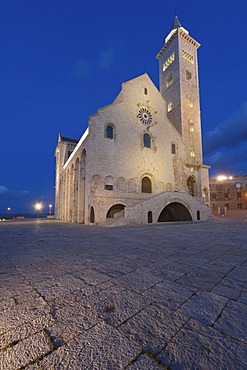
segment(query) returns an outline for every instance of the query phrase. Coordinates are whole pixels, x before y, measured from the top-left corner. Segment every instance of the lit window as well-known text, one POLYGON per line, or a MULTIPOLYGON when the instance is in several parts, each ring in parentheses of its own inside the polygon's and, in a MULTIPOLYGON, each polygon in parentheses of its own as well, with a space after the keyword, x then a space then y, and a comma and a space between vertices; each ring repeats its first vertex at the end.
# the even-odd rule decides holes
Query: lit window
POLYGON ((169 87, 172 83, 173 82, 172 75, 169 75, 166 81, 166 86, 169 87))
POLYGON ((148 93, 148 91, 146 87, 144 89, 144 94, 147 95, 148 93))
POLYGON ((151 138, 149 134, 147 133, 146 132, 143 136, 143 143, 144 147, 149 148, 151 148, 151 138))
POLYGON ((189 82, 191 80, 192 76, 191 72, 187 70, 186 71, 186 78, 189 82))
POLYGON ((187 52, 188 51, 183 50, 182 55, 184 59, 188 61, 192 64, 194 64, 194 59, 192 55, 187 52))
POLYGON ((190 132, 194 132, 194 124, 190 119, 189 121, 189 130, 190 132))
POLYGON ((195 157, 195 154, 194 147, 191 147, 190 150, 190 155, 191 157, 195 157))
POLYGON ((193 100, 190 96, 188 99, 188 106, 192 108, 193 108, 194 104, 193 100))
POLYGON ((175 59, 175 53, 173 52, 167 59, 163 64, 163 71, 164 71, 172 64, 175 59))
POLYGON ((107 125, 105 131, 105 137, 111 139, 115 138, 114 137, 114 129, 112 125, 107 125))
POLYGON ((172 154, 176 154, 176 147, 174 143, 172 143, 171 146, 171 152, 172 154))
POLYGON ((172 102, 169 102, 168 105, 168 112, 170 112, 173 108, 172 102))

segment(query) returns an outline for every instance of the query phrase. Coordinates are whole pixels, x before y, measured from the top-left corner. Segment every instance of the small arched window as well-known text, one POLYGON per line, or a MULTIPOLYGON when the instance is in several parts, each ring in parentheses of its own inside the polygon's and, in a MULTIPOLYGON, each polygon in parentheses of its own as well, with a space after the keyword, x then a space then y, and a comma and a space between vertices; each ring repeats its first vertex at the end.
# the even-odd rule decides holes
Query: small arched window
POLYGON ((173 142, 171 145, 171 152, 172 154, 176 154, 176 146, 173 142))
POLYGON ((106 134, 105 136, 110 139, 113 139, 114 135, 114 130, 112 126, 111 125, 107 125, 106 128, 106 134))
POLYGON ((144 147, 149 148, 151 148, 151 138, 149 134, 148 133, 144 133, 143 138, 143 143, 144 147))
POLYGON ((146 87, 144 89, 144 94, 147 95, 148 93, 148 91, 146 87))

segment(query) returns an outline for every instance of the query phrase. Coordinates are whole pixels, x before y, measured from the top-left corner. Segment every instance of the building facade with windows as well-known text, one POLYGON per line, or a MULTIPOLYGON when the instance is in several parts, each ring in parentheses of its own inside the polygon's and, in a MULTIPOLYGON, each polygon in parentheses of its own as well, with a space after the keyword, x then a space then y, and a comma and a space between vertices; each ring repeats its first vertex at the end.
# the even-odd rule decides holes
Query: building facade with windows
POLYGON ((210 190, 211 204, 212 210, 214 214, 246 214, 247 206, 247 175, 237 175, 233 176, 226 176, 210 177, 210 190))
POLYGON ((113 103, 100 109, 88 119, 88 127, 79 141, 59 136, 55 153, 56 159, 56 217, 61 220, 88 224, 93 223, 101 224, 105 222, 136 223, 206 219, 210 217, 208 167, 203 164, 202 151, 197 50, 199 45, 181 25, 176 16, 173 27, 166 39, 164 45, 157 55, 159 62, 159 90, 146 73, 122 84, 122 88, 113 103))

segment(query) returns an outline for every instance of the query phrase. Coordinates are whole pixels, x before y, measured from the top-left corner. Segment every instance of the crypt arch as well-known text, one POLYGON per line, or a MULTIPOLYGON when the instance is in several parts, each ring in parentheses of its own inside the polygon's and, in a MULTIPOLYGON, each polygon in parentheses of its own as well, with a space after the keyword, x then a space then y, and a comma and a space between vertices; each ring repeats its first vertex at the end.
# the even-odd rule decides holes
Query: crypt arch
POLYGON ((164 207, 160 214, 157 222, 165 222, 184 221, 192 221, 192 217, 189 210, 188 209, 185 205, 179 202, 175 201, 171 203, 170 203, 164 207))

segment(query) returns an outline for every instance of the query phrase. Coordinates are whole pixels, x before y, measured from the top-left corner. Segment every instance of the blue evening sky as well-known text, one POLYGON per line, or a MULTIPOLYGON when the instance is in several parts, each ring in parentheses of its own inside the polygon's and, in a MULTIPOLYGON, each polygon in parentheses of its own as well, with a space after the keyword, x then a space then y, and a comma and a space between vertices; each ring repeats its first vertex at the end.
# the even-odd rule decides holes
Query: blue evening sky
POLYGON ((13 212, 32 212, 35 200, 42 200, 47 210, 49 202, 54 204, 55 161, 54 154, 58 134, 79 139, 87 126, 88 116, 95 113, 97 109, 112 102, 121 89, 121 83, 147 72, 158 87, 158 61, 154 58, 163 45, 164 37, 170 32, 176 9, 180 22, 201 45, 199 52, 199 67, 204 155, 204 163, 211 166, 210 175, 221 173, 247 174, 247 50, 246 33, 247 5, 246 0, 225 0, 191 1, 153 0, 118 1, 48 0, 39 1, 29 0, 5 0, 0 3, 0 43, 1 47, 0 66, 0 145, 1 151, 0 174, 0 214, 10 207, 13 212))

